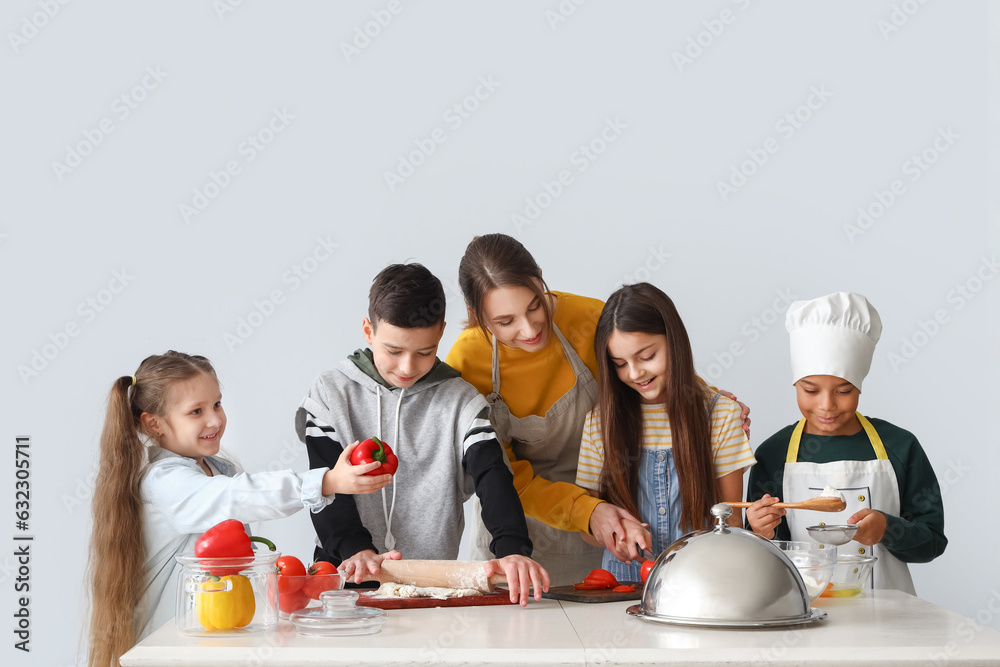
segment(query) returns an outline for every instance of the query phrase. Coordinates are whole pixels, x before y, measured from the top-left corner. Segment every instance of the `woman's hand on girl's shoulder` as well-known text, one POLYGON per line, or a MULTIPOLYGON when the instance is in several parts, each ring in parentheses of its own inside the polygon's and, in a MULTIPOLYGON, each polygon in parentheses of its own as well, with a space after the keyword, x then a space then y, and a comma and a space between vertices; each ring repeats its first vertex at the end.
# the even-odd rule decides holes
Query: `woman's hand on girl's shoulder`
POLYGON ((741 409, 740 417, 743 421, 743 430, 749 437, 750 431, 750 427, 751 421, 749 417, 750 407, 738 400, 735 394, 721 389, 717 389, 717 392, 721 395, 731 399, 739 405, 741 409))
POLYGON ((322 487, 322 494, 326 496, 337 494, 363 495, 379 491, 392 481, 392 475, 384 475, 370 476, 368 473, 382 466, 377 462, 355 466, 350 463, 350 455, 359 444, 358 440, 343 449, 335 466, 324 475, 322 487))

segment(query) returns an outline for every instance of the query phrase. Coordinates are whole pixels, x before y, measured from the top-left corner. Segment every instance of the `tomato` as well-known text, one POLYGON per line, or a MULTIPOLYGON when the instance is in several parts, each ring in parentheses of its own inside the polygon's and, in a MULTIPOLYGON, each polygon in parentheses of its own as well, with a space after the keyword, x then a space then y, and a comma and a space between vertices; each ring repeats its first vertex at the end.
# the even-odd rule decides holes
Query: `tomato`
POLYGON ((617 586, 612 589, 613 592, 636 592, 636 587, 635 583, 630 585, 621 585, 617 586))
POLYGON ((335 590, 342 587, 340 576, 341 576, 337 569, 333 564, 326 561, 317 561, 309 568, 307 577, 302 587, 302 591, 310 598, 318 600, 321 593, 328 590, 335 590))
POLYGON ((642 565, 640 572, 641 580, 644 584, 655 562, 647 559, 642 565))
POLYGON ((301 591, 298 590, 283 594, 279 593, 279 607, 280 611, 290 614, 306 607, 310 601, 310 597, 301 591))
POLYGON ((279 574, 278 579, 279 595, 287 594, 297 591, 302 587, 306 573, 305 567, 299 559, 293 556, 287 555, 283 555, 276 561, 276 566, 279 574))
POLYGON ((595 590, 615 588, 619 583, 612 573, 603 569, 594 569, 584 579, 582 583, 575 583, 574 588, 578 590, 595 590))
POLYGON ((594 569, 584 579, 584 583, 603 585, 604 588, 612 588, 619 583, 612 573, 603 569, 594 569))

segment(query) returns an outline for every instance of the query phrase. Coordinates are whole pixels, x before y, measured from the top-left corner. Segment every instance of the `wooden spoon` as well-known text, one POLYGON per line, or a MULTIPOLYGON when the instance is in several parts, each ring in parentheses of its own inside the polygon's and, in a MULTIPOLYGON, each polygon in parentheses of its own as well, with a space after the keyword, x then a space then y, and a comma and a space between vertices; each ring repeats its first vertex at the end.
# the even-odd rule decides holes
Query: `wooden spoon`
MULTIPOLYGON (((795 503, 778 502, 770 506, 772 507, 790 509, 804 509, 817 511, 834 512, 843 511, 846 507, 846 502, 839 497, 825 496, 821 496, 795 503)), ((745 502, 725 502, 733 508, 749 508, 753 503, 745 502)))

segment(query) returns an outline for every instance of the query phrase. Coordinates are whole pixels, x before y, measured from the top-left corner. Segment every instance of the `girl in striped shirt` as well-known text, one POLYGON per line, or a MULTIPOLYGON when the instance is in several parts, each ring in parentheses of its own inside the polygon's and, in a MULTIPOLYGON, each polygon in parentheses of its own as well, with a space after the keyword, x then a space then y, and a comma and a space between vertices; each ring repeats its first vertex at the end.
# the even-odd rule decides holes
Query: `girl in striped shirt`
MULTIPOLYGON (((651 284, 641 283, 620 288, 607 300, 596 327, 595 348, 600 373, 598 405, 586 418, 578 464, 577 484, 615 505, 624 508, 648 525, 653 538, 652 552, 657 555, 685 533, 711 525, 710 508, 716 501, 743 498, 743 472, 755 462, 740 417, 740 406, 714 391, 695 374, 689 337, 670 297, 651 284)), ((621 563, 606 549, 602 564, 621 581, 639 581, 639 563, 621 563)), ((639 541, 643 525, 627 521, 625 534, 618 537, 626 543, 639 541)), ((739 515, 730 520, 733 526, 741 526, 739 515)))

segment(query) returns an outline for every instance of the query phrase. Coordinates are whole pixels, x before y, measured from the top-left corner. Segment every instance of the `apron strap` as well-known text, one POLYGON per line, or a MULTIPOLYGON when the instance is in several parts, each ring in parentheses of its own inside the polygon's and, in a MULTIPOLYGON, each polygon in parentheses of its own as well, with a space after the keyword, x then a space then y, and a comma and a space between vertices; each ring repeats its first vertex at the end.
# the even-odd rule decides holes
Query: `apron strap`
POLYGON ((492 353, 491 357, 492 373, 492 394, 499 396, 500 388, 500 377, 498 351, 498 342, 495 335, 491 333, 492 345, 492 353))
POLYGON ((887 460, 888 458, 882 441, 875 429, 868 419, 859 413, 856 414, 868 436, 872 444, 876 454, 876 458, 882 460, 887 460))
POLYGON ((793 463, 797 462, 799 446, 806 419, 802 418, 797 424, 792 433, 790 439, 786 457, 786 463, 793 463))
MULTIPOLYGON (((855 412, 872 445, 877 459, 884 460, 888 458, 882 441, 876 430, 869 420, 859 412, 855 412)), ((802 418, 797 424, 792 433, 790 439, 786 457, 786 463, 793 463, 797 462, 799 446, 804 427, 806 423, 806 419, 802 418)))

